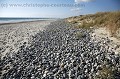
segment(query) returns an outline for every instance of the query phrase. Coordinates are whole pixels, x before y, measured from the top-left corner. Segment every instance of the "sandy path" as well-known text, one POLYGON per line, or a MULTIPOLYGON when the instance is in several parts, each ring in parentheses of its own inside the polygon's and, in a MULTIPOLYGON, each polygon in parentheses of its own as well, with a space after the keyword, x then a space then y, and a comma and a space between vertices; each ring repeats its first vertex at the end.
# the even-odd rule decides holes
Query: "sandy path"
POLYGON ((7 54, 6 53, 16 52, 18 51, 20 46, 25 42, 28 44, 31 39, 30 40, 31 36, 32 36, 39 32, 40 31, 44 30, 46 25, 51 24, 49 23, 53 21, 38 21, 36 22, 30 22, 22 23, 10 24, 0 25, 0 56, 3 57, 7 54))

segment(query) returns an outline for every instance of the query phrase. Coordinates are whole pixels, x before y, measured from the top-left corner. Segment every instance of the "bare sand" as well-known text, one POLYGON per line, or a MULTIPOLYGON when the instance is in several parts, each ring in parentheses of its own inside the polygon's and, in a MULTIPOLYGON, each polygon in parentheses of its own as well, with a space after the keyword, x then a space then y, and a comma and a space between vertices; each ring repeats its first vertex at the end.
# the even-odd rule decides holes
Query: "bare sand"
MULTIPOLYGON (((116 54, 120 54, 120 39, 119 39, 115 37, 111 37, 110 33, 109 32, 105 27, 100 27, 102 28, 98 28, 94 30, 95 36, 96 34, 97 39, 101 38, 105 38, 108 37, 111 41, 109 45, 111 48, 112 49, 113 48, 116 54)), ((120 34, 116 34, 119 36, 120 36, 120 34)))
POLYGON ((31 37, 33 36, 40 31, 41 31, 45 30, 45 26, 49 25, 49 24, 54 21, 51 20, 49 21, 40 21, 28 22, 14 23, 4 24, 0 24, 0 55, 1 59, 3 57, 8 53, 14 53, 18 51, 20 46, 22 46, 24 42, 26 42, 28 46, 30 41, 31 41, 31 37))

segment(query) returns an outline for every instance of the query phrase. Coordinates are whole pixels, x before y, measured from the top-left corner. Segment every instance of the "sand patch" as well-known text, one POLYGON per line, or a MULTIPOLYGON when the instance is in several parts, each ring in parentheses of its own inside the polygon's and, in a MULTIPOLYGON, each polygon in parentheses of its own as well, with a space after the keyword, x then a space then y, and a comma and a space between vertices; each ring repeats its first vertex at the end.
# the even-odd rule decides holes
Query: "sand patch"
POLYGON ((111 40, 110 45, 111 49, 112 47, 116 53, 116 54, 120 53, 120 40, 114 37, 111 37, 109 31, 108 33, 108 29, 107 31, 105 27, 101 27, 96 29, 95 28, 94 32, 97 38, 97 39, 102 38, 107 38, 107 37, 111 40))

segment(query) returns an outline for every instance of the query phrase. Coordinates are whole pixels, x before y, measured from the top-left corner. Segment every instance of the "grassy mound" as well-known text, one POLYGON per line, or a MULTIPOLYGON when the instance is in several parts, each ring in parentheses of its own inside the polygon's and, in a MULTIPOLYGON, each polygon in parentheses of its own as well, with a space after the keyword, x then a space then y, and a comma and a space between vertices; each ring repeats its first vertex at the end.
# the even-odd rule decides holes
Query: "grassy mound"
POLYGON ((95 14, 82 15, 78 16, 72 17, 67 18, 66 20, 75 26, 75 28, 82 28, 89 29, 91 27, 107 27, 107 28, 110 32, 111 36, 112 34, 114 37, 117 31, 120 27, 120 11, 117 11, 113 12, 99 12, 95 14))

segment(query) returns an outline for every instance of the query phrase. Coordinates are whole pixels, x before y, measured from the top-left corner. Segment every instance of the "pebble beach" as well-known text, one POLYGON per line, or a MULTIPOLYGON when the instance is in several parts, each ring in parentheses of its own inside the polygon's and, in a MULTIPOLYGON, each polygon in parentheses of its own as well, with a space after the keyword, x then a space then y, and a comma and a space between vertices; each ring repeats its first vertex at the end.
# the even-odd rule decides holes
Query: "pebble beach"
POLYGON ((17 24, 1 25, 0 26, 0 38, 4 43, 4 44, 0 41, 0 49, 1 53, 0 66, 0 79, 120 79, 120 53, 116 54, 114 46, 112 49, 110 46, 111 40, 108 38, 101 38, 97 39, 92 29, 80 29, 72 28, 72 25, 68 23, 64 20, 58 20, 56 21, 52 21, 34 22, 17 24), (8 50, 5 49, 10 49, 10 46, 12 51, 8 50), (19 42, 18 40, 23 40, 19 42), (3 53, 3 50, 7 50, 5 51, 3 53))
POLYGON ((14 23, 0 23, 0 56, 3 58, 7 53, 11 53, 16 52, 20 49, 18 48, 24 44, 22 43, 27 43, 27 45, 29 45, 32 37, 33 36, 40 31, 44 30, 46 25, 49 25, 51 21, 36 21, 32 22, 32 21, 30 22, 20 22, 16 23, 18 22, 14 23))

